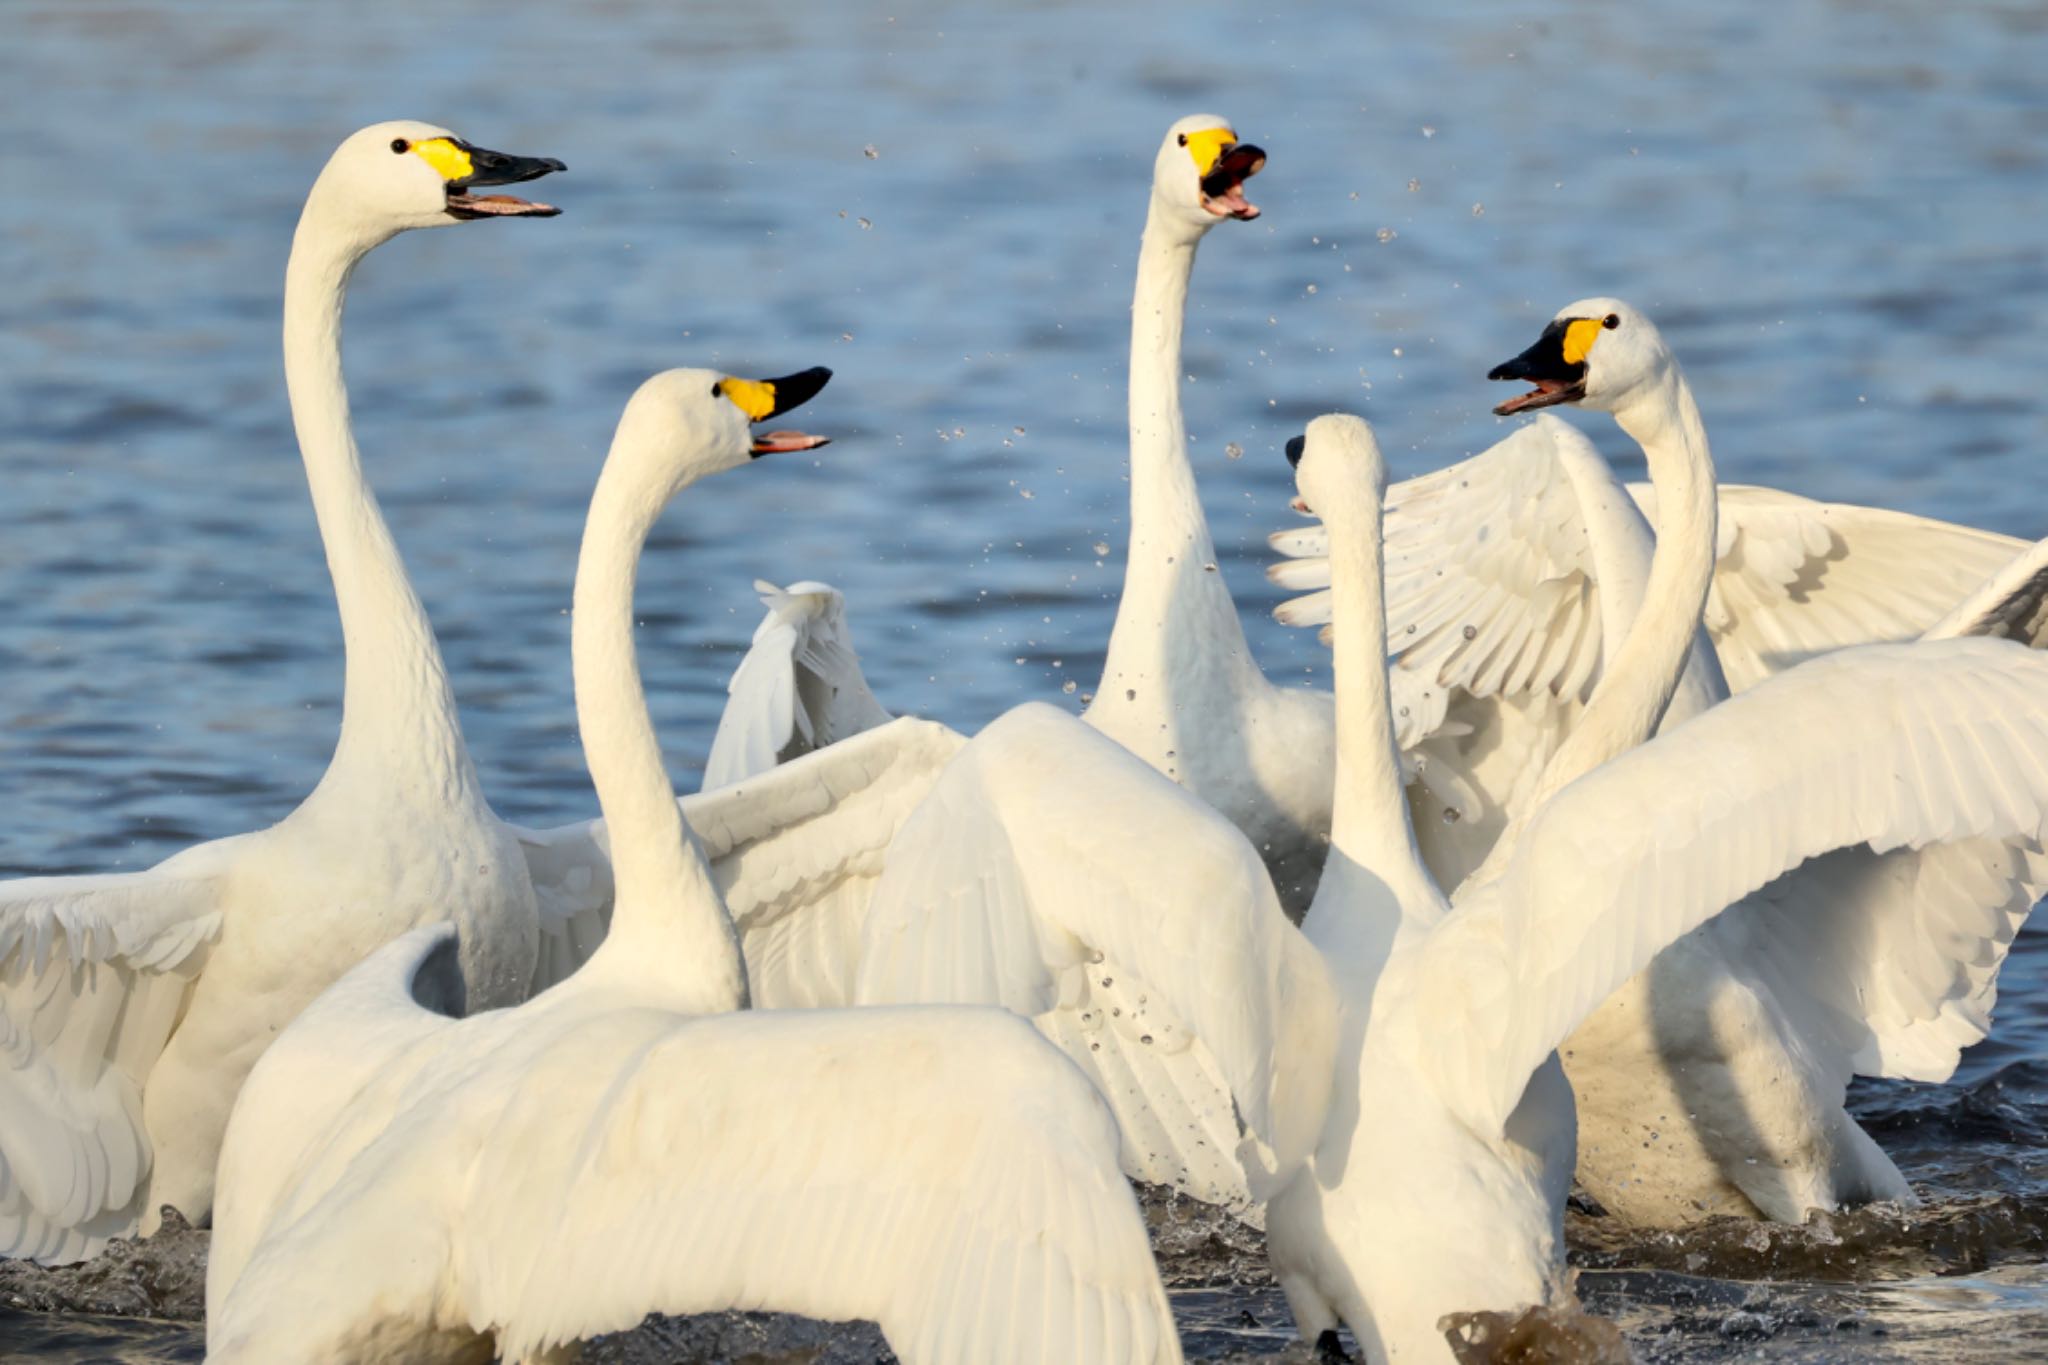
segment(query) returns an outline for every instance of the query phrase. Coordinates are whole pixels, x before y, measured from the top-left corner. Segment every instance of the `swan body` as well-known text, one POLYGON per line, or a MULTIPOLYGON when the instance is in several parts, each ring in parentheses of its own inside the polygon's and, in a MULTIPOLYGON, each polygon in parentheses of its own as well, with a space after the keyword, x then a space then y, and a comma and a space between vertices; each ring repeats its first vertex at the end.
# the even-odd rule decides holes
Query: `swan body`
POLYGON ((721 717, 705 767, 702 790, 709 791, 769 769, 776 764, 886 723, 891 717, 875 698, 863 675, 845 619, 843 594, 820 582, 798 582, 785 589, 758 579, 754 585, 768 611, 728 686, 729 701, 721 717))
MULTIPOLYGON (((1673 1226, 1715 1212, 1800 1221, 1810 1209, 1912 1197, 1903 1176, 1843 1108, 1847 1083, 1854 1072, 1945 1080, 1964 1046, 1984 1036, 2003 954, 2031 906, 2048 888, 2048 861, 2030 833, 2004 839, 1951 841, 1905 850, 1841 849, 1794 869, 1671 949, 1601 1006, 1566 1045, 1563 1058, 1580 1100, 1579 1180, 1604 1207, 1634 1222, 1673 1226), (1975 943, 1968 966, 1929 945, 1975 943)), ((1579 329, 1586 348, 1575 370, 1541 343, 1495 373, 1537 381, 1539 402, 1559 393, 1609 412, 1644 445, 1654 476, 1678 464, 1693 487, 1713 474, 1704 430, 1675 359, 1648 319, 1616 300, 1592 299, 1568 306, 1546 336, 1579 329)), ((1681 727, 1729 695, 1712 675, 1657 716, 1641 712, 1574 758, 1575 735, 1565 741, 1539 784, 1553 789, 1663 727, 1681 727)), ((2041 548, 2036 547, 1922 638, 1946 638, 1976 630, 1987 617, 2009 623, 2039 616, 2041 548)), ((1695 671, 1712 646, 1680 638, 1687 602, 1645 595, 1630 633, 1668 621, 1662 644, 1633 662, 1645 687, 1695 671)), ((1711 527, 1694 524, 1659 534, 1655 555, 1704 557, 1717 542, 1711 527)))
POLYGON ((9 1063, 0 1082, 0 1253, 58 1263, 90 1256, 113 1237, 154 1230, 164 1203, 199 1221, 209 1212, 220 1136, 243 1077, 279 1029, 339 975, 381 944, 417 926, 447 921, 461 929, 460 969, 474 1004, 505 1004, 524 996, 537 943, 533 892, 517 844, 491 813, 465 747, 438 646, 362 470, 350 429, 338 347, 347 280, 366 252, 400 232, 481 217, 552 215, 552 207, 471 191, 562 170, 561 162, 488 153, 430 125, 400 121, 365 128, 342 143, 315 182, 298 225, 286 277, 284 351, 292 411, 340 609, 347 659, 342 729, 327 771, 308 798, 277 826, 196 846, 138 874, 28 878, 0 884, 0 1041, 9 1063))
MULTIPOLYGON (((687 369, 650 379, 628 405, 594 500, 579 567, 573 628, 577 706, 617 881, 608 934, 574 975, 520 1007, 453 1020, 455 930, 429 927, 387 946, 330 990, 287 1031, 252 1075, 230 1129, 208 1291, 209 1360, 566 1360, 583 1338, 636 1325, 648 1312, 756 1308, 875 1320, 904 1361, 1178 1362, 1180 1351, 1135 1203, 1117 1168, 1114 1124, 1083 1078, 1023 1022, 996 1010, 748 1011, 748 976, 715 882, 665 776, 633 655, 631 601, 637 556, 660 509, 680 487, 763 451, 818 443, 793 432, 750 441, 747 420, 791 407, 823 383, 820 370, 770 383, 768 412, 740 408, 735 380, 687 369)), ((782 779, 835 755, 819 754, 777 770, 782 779)))
POLYGON ((1083 718, 1219 810, 1244 832, 1273 870, 1284 901, 1298 910, 1314 880, 1329 801, 1328 772, 1312 756, 1328 752, 1329 699, 1271 685, 1253 661, 1227 587, 1214 568, 1215 553, 1186 449, 1180 398, 1182 337, 1188 288, 1199 242, 1220 220, 1257 216, 1238 188, 1264 161, 1263 151, 1238 143, 1230 126, 1215 116, 1195 115, 1175 122, 1159 149, 1139 260, 1133 305, 1130 375, 1131 517, 1125 579, 1100 684, 1083 718))
MULTIPOLYGON (((1319 418, 1299 446, 1301 493, 1330 524, 1338 675, 1338 787, 1330 863, 1302 928, 1333 966, 1342 1003, 1342 1039, 1321 1144, 1268 1207, 1268 1239, 1276 1273, 1305 1336, 1348 1324, 1374 1360, 1449 1360, 1444 1314, 1560 1301, 1567 1296, 1559 1228, 1573 1166, 1574 1102, 1554 1051, 1618 987, 1695 928, 1843 850, 1930 851, 1985 840, 2039 840, 2048 826, 2048 659, 2009 642, 1971 639, 1853 648, 1808 662, 1562 783, 1523 827, 1498 875, 1471 880, 1447 903, 1422 860, 1409 819, 1386 672, 1379 505, 1386 474, 1368 427, 1354 418, 1319 418)), ((1927 939, 1920 962, 1886 964, 1891 995, 1919 980, 1970 975, 1998 934, 1983 922, 1971 932, 1927 939)), ((1596 687, 1578 732, 1611 741, 1636 723, 1652 687, 1615 674, 1596 687)), ((1649 595, 1685 580, 1651 569, 1649 595)))

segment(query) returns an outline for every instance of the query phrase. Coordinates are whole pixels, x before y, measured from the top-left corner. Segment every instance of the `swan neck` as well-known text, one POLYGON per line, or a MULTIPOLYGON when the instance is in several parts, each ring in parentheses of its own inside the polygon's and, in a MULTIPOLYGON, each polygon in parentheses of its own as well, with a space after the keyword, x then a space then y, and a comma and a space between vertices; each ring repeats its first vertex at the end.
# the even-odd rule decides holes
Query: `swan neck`
POLYGON ((345 647, 343 717, 329 778, 362 769, 386 786, 408 774, 436 788, 439 800, 461 794, 481 799, 480 786, 462 738, 454 698, 435 636, 362 467, 353 433, 342 367, 340 336, 346 292, 354 269, 366 253, 392 234, 350 230, 317 183, 296 229, 285 281, 283 356, 290 407, 338 605, 345 647))
POLYGON ((1594 692, 1580 723, 1546 768, 1534 806, 1580 776, 1646 741, 1657 729, 1679 683, 1698 631, 1713 573, 1717 548, 1717 480, 1704 427, 1690 388, 1674 363, 1638 398, 1615 411, 1618 423, 1643 448, 1656 498, 1656 543, 1641 605, 1625 639, 1594 692))
POLYGON ((581 973, 610 990, 637 988, 670 1007, 697 1014, 744 1008, 747 992, 743 961, 731 920, 685 821, 664 764, 638 669, 632 619, 638 562, 647 537, 673 489, 635 476, 622 451, 632 436, 623 426, 592 498, 576 575, 572 616, 573 679, 577 715, 587 763, 609 833, 615 880, 615 902, 608 936, 581 973))
POLYGON ((1329 864, 1303 925, 1323 951, 1351 967, 1379 970, 1402 928, 1425 929, 1440 919, 1444 903, 1421 857, 1412 827, 1392 713, 1387 664, 1381 503, 1370 483, 1349 480, 1338 502, 1318 507, 1328 525, 1333 593, 1336 767, 1329 864))
POLYGON ((1176 223, 1155 201, 1141 241, 1133 303, 1128 395, 1131 504, 1125 580, 1097 699, 1120 706, 1128 689, 1140 689, 1140 706, 1155 709, 1171 702, 1161 695, 1167 675, 1189 681, 1204 672, 1219 671, 1229 687, 1255 686, 1264 680, 1251 661, 1234 603, 1220 571, 1187 450, 1181 403, 1182 347, 1188 292, 1200 235, 1176 223))

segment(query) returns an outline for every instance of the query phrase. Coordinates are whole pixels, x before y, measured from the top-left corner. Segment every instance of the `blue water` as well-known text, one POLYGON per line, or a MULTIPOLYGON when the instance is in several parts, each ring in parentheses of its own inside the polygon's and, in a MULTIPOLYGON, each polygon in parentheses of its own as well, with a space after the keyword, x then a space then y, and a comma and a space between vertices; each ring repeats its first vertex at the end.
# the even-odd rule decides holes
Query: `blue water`
MULTIPOLYGON (((561 156, 572 168, 541 191, 564 216, 407 235, 359 271, 346 329, 348 370, 364 457, 448 655, 474 754, 504 815, 544 823, 593 812, 571 721, 566 610, 582 508, 619 405, 646 373, 685 363, 767 375, 825 363, 838 377, 802 419, 838 442, 816 457, 778 458, 696 489, 662 523, 642 575, 643 659, 675 780, 693 787, 732 664, 757 618, 750 579, 826 578, 846 591, 867 672, 884 702, 971 729, 1025 698, 1077 706, 1095 680, 1121 574, 1125 344, 1135 246, 1157 137, 1181 113, 1219 111, 1272 157, 1250 192, 1266 216, 1212 232, 1197 273, 1187 350, 1189 432, 1224 569, 1274 677, 1325 679, 1321 647, 1264 621, 1263 532, 1291 521, 1279 444, 1316 412, 1349 407, 1373 418, 1401 474, 1442 465, 1497 438, 1485 374, 1574 297, 1613 292, 1653 313, 1689 368, 1725 477, 2036 535, 2048 532, 2042 357, 2048 354, 2048 11, 2035 4, 1322 3, 1287 6, 712 4, 127 4, 0 0, 0 792, 0 872, 136 868, 196 839, 257 827, 286 813, 319 775, 338 725, 340 640, 278 374, 279 285, 292 222, 311 176, 343 133, 383 117, 431 118, 488 147, 561 156)), ((1963 1081, 2043 1055, 2043 954, 2028 945, 2006 972, 1998 1034, 1963 1081)), ((1586 423, 1620 465, 1632 461, 1609 424, 1586 423)))

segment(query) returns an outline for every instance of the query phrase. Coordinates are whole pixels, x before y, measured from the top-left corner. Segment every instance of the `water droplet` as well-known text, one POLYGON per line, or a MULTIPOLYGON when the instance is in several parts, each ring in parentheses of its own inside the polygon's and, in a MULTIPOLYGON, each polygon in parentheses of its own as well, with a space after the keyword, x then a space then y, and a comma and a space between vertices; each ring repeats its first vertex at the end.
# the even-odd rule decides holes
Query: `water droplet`
POLYGON ((854 338, 853 334, 849 332, 843 332, 840 339, 843 342, 852 342, 854 338))
POLYGON ((1463 627, 1462 634, 1465 640, 1470 641, 1476 638, 1477 631, 1475 626, 1469 624, 1463 627))
POLYGON ((1140 1040, 1141 1044, 1150 1045, 1153 1043, 1153 1036, 1149 1033, 1141 1035, 1140 1040))
POLYGON ((1098 557, 1103 556, 1107 556, 1111 551, 1111 546, 1105 541, 1096 541, 1092 547, 1093 551, 1098 557))
POLYGON ((1077 683, 1073 680, 1067 680, 1063 685, 1062 689, 1065 694, 1073 694, 1077 689, 1077 683))
POLYGON ((952 431, 952 436, 957 437, 964 437, 965 433, 963 427, 956 426, 952 431))
POLYGON ((1434 126, 1425 124, 1421 126, 1421 133, 1426 139, 1435 137, 1437 130, 1434 126))
POLYGON ((1452 825, 1458 823, 1462 817, 1458 810, 1447 806, 1442 813, 1442 820, 1445 825, 1452 825))
POLYGON ((1411 178, 1407 183, 1407 190, 1412 193, 1419 192, 1420 184, 1419 179, 1415 178, 1411 178))
POLYGON ((857 218, 858 226, 863 230, 870 230, 873 225, 871 220, 864 216, 857 218))
POLYGON ((1135 689, 1133 688, 1126 691, 1127 700, 1134 700, 1137 694, 1135 689))
POLYGON ((873 143, 865 144, 862 150, 864 157, 871 160, 879 158, 879 150, 873 143))
POLYGON ((1485 210, 1483 203, 1475 202, 1472 207, 1471 211, 1471 215, 1476 218, 1484 216, 1485 210))
POLYGON ((1213 573, 1218 571, 1218 565, 1214 562, 1206 562, 1203 567, 1205 572, 1209 572, 1213 573))
POLYGON ((1417 625, 1411 622, 1406 628, 1405 634, 1414 635, 1417 631, 1417 625))
POLYGON ((1242 458, 1244 454, 1244 448, 1240 443, 1233 441, 1226 444, 1225 451, 1226 457, 1232 460, 1237 460, 1242 458))
POLYGON ((1312 296, 1318 292, 1318 286, 1313 283, 1306 285, 1305 293, 1312 296))
POLYGON ((1392 356, 1399 358, 1404 355, 1404 349, 1400 347, 1394 347, 1391 352, 1392 356))
POLYGON ((1383 227, 1376 232, 1377 240, 1383 244, 1394 240, 1398 235, 1397 231, 1390 227, 1383 227))
MULTIPOLYGON (((1035 493, 1028 488, 1020 490, 1020 496, 1026 500, 1031 500, 1035 499, 1035 493)), ((1008 446, 1008 440, 1003 443, 1008 446)))

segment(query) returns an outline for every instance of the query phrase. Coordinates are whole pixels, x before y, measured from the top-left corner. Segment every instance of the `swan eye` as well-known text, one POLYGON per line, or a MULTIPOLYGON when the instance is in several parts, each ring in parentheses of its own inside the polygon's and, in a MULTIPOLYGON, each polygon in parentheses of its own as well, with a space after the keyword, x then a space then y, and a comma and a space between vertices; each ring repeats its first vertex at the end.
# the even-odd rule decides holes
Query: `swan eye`
POLYGON ((721 397, 724 395, 723 384, 720 382, 715 382, 711 388, 711 395, 714 397, 721 397))
POLYGON ((1602 326, 1608 330, 1613 330, 1619 328, 1621 320, 1618 315, 1610 313, 1603 319, 1602 326))
POLYGON ((1178 135, 1178 145, 1185 147, 1188 142, 1187 134, 1183 133, 1178 135))
POLYGON ((391 144, 391 151, 396 154, 402 154, 406 152, 410 149, 410 144, 405 138, 395 138, 391 144))

